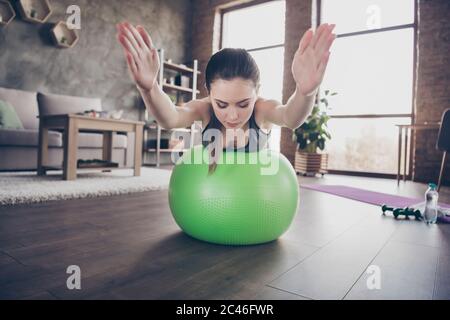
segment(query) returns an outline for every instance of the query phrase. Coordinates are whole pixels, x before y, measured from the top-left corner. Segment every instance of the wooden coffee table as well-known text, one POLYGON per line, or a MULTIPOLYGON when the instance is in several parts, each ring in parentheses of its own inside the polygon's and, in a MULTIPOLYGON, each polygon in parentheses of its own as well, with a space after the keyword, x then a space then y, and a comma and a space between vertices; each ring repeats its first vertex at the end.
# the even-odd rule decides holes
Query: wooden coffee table
MULTIPOLYGON (((59 168, 46 166, 48 155, 48 129, 60 129, 64 131, 63 138, 64 155, 62 168, 64 180, 75 180, 77 173, 77 164, 78 132, 99 133, 103 133, 103 160, 111 161, 113 148, 113 134, 116 132, 135 132, 134 169, 134 176, 139 176, 142 162, 142 148, 143 128, 144 122, 124 120, 118 120, 88 117, 74 114, 63 114, 59 115, 52 115, 40 117, 39 134, 38 161, 38 175, 45 175, 47 170, 59 168)), ((94 169, 108 170, 115 169, 110 167, 95 167, 94 169)))

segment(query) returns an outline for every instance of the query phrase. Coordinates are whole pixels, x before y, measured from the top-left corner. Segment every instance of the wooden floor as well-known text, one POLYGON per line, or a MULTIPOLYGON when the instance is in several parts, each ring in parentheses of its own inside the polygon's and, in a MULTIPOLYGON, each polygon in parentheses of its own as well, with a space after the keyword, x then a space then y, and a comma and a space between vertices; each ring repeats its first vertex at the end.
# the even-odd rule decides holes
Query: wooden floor
MULTIPOLYGON (((390 215, 382 216, 378 207, 322 193, 301 189, 299 211, 289 230, 279 240, 263 245, 240 247, 214 245, 195 240, 182 233, 173 220, 168 205, 167 191, 158 191, 119 196, 66 201, 57 201, 40 204, 0 208, 0 299, 338 299, 450 299, 450 225, 428 225, 412 220, 395 221, 390 215), (66 285, 67 275, 66 270, 71 264, 81 267, 81 290, 69 290, 66 285), (366 271, 373 264, 380 272, 380 289, 369 290, 367 285, 370 275, 366 271)), ((322 178, 299 178, 300 183, 342 184, 393 193, 422 197, 426 185, 409 182, 398 187, 393 180, 332 176, 322 178)), ((441 200, 450 202, 449 187, 441 191, 441 200)))

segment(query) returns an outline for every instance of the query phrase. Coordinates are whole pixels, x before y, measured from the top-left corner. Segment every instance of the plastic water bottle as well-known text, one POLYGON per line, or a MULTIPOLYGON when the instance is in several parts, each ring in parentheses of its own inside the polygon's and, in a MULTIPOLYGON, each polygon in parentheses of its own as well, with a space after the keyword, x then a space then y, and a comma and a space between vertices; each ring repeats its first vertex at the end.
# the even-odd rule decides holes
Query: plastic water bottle
POLYGON ((427 224, 434 223, 436 223, 438 211, 437 213, 438 196, 437 187, 434 183, 429 183, 429 187, 426 192, 425 195, 425 208, 423 216, 424 220, 427 224))

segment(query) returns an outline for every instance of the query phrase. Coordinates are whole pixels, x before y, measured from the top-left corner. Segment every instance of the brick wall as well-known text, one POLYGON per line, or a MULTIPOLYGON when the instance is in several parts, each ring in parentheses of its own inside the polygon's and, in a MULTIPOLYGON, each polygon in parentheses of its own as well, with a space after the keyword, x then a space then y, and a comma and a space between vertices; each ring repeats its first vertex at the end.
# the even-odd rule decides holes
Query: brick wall
MULTIPOLYGON (((415 123, 440 121, 443 111, 450 107, 450 28, 448 24, 448 18, 450 14, 450 0, 419 0, 419 9, 418 62, 415 112, 416 116, 415 123)), ((438 131, 417 131, 415 137, 415 146, 413 164, 413 177, 415 181, 430 182, 437 182, 442 154, 435 148, 438 131)), ((448 161, 444 175, 446 184, 450 183, 450 161, 448 161)))
MULTIPOLYGON (((292 62, 295 53, 297 49, 302 35, 316 22, 312 18, 315 14, 313 15, 312 1, 304 0, 286 0, 286 12, 285 47, 284 67, 283 86, 283 103, 286 103, 289 97, 294 93, 296 85, 291 72, 292 62)), ((287 158, 294 166, 296 145, 292 140, 292 130, 288 128, 281 128, 281 135, 280 150, 287 158)))
MULTIPOLYGON (((220 9, 250 2, 259 2, 257 1, 239 0, 235 1, 217 0, 195 0, 194 4, 192 44, 192 56, 199 61, 199 67, 202 72, 206 69, 206 65, 211 55, 220 49, 220 9)), ((285 71, 283 85, 283 103, 285 103, 295 89, 295 84, 291 72, 291 66, 292 60, 299 43, 301 36, 311 25, 312 0, 286 0, 286 13, 285 54, 284 69, 285 71)), ((292 141, 292 130, 286 128, 282 128, 280 150, 293 164, 296 145, 292 141)), ((199 80, 199 88, 201 92, 200 96, 206 96, 207 93, 204 87, 204 74, 199 80)))

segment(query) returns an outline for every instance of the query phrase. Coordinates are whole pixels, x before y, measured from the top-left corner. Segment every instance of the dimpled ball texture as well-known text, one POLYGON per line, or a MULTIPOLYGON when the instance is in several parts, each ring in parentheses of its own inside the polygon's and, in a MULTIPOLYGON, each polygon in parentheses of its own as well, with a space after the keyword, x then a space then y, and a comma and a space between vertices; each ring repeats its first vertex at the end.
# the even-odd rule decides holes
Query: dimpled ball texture
POLYGON ((289 161, 280 153, 266 149, 257 152, 225 151, 220 153, 217 168, 212 174, 208 174, 209 160, 209 154, 207 149, 200 145, 185 151, 182 157, 178 159, 172 172, 169 187, 169 203, 172 214, 176 222, 185 233, 197 239, 217 244, 234 245, 245 245, 258 244, 272 241, 280 237, 289 227, 297 211, 299 195, 299 189, 296 174, 289 161))

